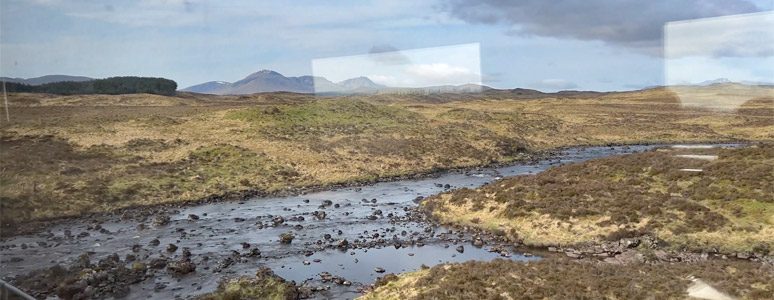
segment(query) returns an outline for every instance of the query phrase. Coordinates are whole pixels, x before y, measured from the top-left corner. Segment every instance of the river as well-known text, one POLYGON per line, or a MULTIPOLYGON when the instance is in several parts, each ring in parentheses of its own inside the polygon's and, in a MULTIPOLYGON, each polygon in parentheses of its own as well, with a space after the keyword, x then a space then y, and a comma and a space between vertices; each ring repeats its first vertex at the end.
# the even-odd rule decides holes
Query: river
MULTIPOLYGON (((459 237, 456 231, 451 233, 456 240, 440 240, 439 235, 450 230, 431 224, 419 223, 406 217, 409 211, 417 205, 416 197, 426 197, 451 189, 480 186, 503 177, 536 173, 556 165, 647 150, 656 146, 574 148, 563 150, 560 155, 534 163, 521 163, 499 168, 489 168, 447 173, 435 178, 378 183, 370 186, 332 190, 287 197, 259 198, 238 202, 225 202, 184 208, 170 215, 170 224, 163 226, 152 226, 153 217, 144 222, 146 229, 138 229, 138 221, 107 217, 100 221, 101 231, 88 224, 74 220, 62 221, 40 234, 13 237, 0 242, 3 266, 0 276, 7 278, 56 264, 72 263, 83 252, 89 252, 93 262, 116 252, 122 260, 128 253, 145 262, 164 255, 174 261, 182 256, 182 249, 189 247, 192 259, 197 265, 196 271, 183 276, 168 274, 166 270, 156 270, 153 277, 130 287, 129 299, 153 298, 158 299, 185 298, 215 290, 219 279, 224 276, 252 275, 258 268, 269 267, 285 279, 317 286, 330 286, 330 290, 314 293, 317 299, 351 299, 360 295, 359 290, 384 274, 410 272, 423 265, 432 266, 440 263, 501 258, 501 252, 491 252, 489 244, 481 248, 472 247, 469 236, 459 237), (320 272, 327 272, 350 281, 351 286, 320 281, 320 272), (234 250, 243 256, 234 263, 214 273, 227 257, 233 257, 234 250), (290 244, 280 244, 279 234, 290 233, 295 236, 290 244), (344 239, 349 242, 350 249, 342 250, 337 247, 339 241, 344 239), (260 249, 261 257, 245 257, 254 248, 260 249), (82 232, 89 232, 85 237, 65 237, 67 229, 75 236, 82 232), (168 244, 175 244, 180 249, 171 253, 164 248, 168 244), (326 212, 325 218, 319 220, 314 214, 317 210, 326 212), (285 222, 274 224, 275 216, 281 216, 285 222), (455 243, 465 246, 463 252, 457 252, 455 243), (149 245, 154 238, 159 240, 159 246, 149 245), (188 215, 198 215, 198 220, 190 221, 188 215), (376 273, 376 268, 383 268, 386 273, 376 273), (141 249, 132 250, 133 245, 140 245, 141 249)), ((510 259, 523 260, 539 259, 539 255, 523 256, 524 250, 509 248, 510 259)))

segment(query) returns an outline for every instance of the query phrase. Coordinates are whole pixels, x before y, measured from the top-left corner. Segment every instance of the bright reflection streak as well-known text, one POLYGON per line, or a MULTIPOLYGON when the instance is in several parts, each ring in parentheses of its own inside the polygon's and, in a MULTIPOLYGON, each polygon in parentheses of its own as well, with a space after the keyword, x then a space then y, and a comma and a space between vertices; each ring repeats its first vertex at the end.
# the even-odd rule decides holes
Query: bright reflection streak
POLYGON ((683 105, 717 109, 734 109, 753 99, 768 99, 774 95, 774 12, 759 13, 727 16, 666 23, 664 31, 665 81, 672 91, 676 93, 683 105), (710 88, 700 91, 690 85, 710 85, 710 88))
POLYGON ((407 93, 416 94, 439 93, 460 93, 481 92, 480 48, 478 43, 449 46, 377 53, 320 59, 312 60, 313 73, 315 77, 315 93, 363 93, 367 94, 384 93, 407 93))

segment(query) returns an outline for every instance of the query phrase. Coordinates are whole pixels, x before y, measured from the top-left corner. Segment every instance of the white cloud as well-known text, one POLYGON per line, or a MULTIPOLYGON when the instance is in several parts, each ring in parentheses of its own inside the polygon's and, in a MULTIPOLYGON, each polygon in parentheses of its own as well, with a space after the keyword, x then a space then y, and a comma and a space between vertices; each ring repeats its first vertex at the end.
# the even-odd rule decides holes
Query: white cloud
POLYGON ((409 66, 405 69, 406 73, 417 78, 419 81, 457 81, 461 78, 465 78, 478 77, 473 72, 463 67, 451 66, 445 63, 437 63, 435 64, 422 64, 409 66))
POLYGON ((530 84, 530 87, 545 91, 555 91, 573 89, 578 87, 578 85, 574 83, 567 80, 561 79, 544 79, 530 84))

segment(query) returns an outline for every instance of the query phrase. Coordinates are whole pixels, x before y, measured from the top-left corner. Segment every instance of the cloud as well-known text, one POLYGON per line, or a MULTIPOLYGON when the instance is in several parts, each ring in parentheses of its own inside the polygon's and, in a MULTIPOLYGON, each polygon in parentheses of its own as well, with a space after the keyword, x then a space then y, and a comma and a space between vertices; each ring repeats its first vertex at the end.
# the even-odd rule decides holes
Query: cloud
POLYGON ((553 91, 573 89, 578 87, 578 85, 572 82, 562 79, 545 79, 531 84, 529 86, 540 90, 548 90, 553 91))
POLYGON ((516 35, 531 35, 560 38, 572 38, 581 40, 598 41, 634 49, 640 52, 655 56, 661 55, 662 27, 667 22, 756 12, 762 10, 747 0, 689 0, 681 1, 659 0, 650 1, 632 0, 609 1, 605 0, 559 0, 555 1, 535 0, 512 1, 506 0, 449 0, 440 8, 449 12, 454 16, 470 23, 481 24, 503 24, 509 27, 508 33, 516 35))
POLYGON ((405 70, 406 73, 414 78, 417 82, 421 82, 429 84, 448 84, 454 82, 479 83, 481 80, 480 75, 464 67, 452 66, 445 63, 436 63, 434 64, 418 64, 409 66, 405 70))
POLYGON ((411 63, 410 59, 396 48, 392 46, 383 44, 383 45, 373 45, 369 51, 369 58, 377 62, 388 65, 403 65, 411 63))

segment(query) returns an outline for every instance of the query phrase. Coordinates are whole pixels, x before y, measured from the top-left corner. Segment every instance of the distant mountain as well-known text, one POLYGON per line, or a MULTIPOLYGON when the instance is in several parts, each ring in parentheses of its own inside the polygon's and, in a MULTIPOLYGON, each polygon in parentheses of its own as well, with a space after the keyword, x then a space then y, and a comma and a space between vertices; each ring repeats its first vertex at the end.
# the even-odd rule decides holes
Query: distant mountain
POLYGON ((223 95, 228 94, 249 94, 267 92, 284 91, 302 93, 313 93, 315 90, 315 78, 311 76, 291 77, 286 77, 277 72, 269 70, 263 70, 249 75, 243 79, 233 83, 219 81, 209 82, 188 87, 182 90, 192 92, 223 95))
POLYGON ((263 70, 249 75, 243 79, 233 83, 221 81, 215 81, 199 84, 182 89, 182 91, 210 94, 224 95, 231 94, 251 94, 256 93, 282 91, 302 93, 349 94, 382 94, 387 93, 406 94, 461 93, 477 92, 490 88, 479 85, 470 84, 455 86, 450 85, 415 88, 390 87, 376 83, 367 77, 358 77, 349 79, 336 83, 322 77, 311 76, 287 77, 277 72, 269 70, 263 70))
POLYGON ((708 86, 718 84, 733 84, 756 85, 774 85, 774 82, 754 81, 747 80, 735 81, 730 80, 727 78, 718 78, 713 80, 707 80, 697 83, 684 82, 680 82, 676 85, 689 85, 704 86, 708 86))
POLYGON ((188 87, 182 90, 183 91, 193 92, 197 93, 206 94, 210 93, 215 90, 228 88, 232 84, 227 82, 221 81, 211 81, 204 83, 188 87))
POLYGON ((382 85, 375 83, 368 78, 362 76, 358 77, 349 79, 339 82, 338 85, 344 88, 343 90, 354 90, 360 88, 374 88, 372 89, 386 88, 387 86, 382 85))
POLYGON ((44 76, 26 79, 20 78, 16 78, 0 77, 0 81, 19 83, 30 85, 40 85, 48 83, 69 81, 78 82, 88 81, 94 79, 87 77, 81 76, 59 75, 48 75, 44 76))

